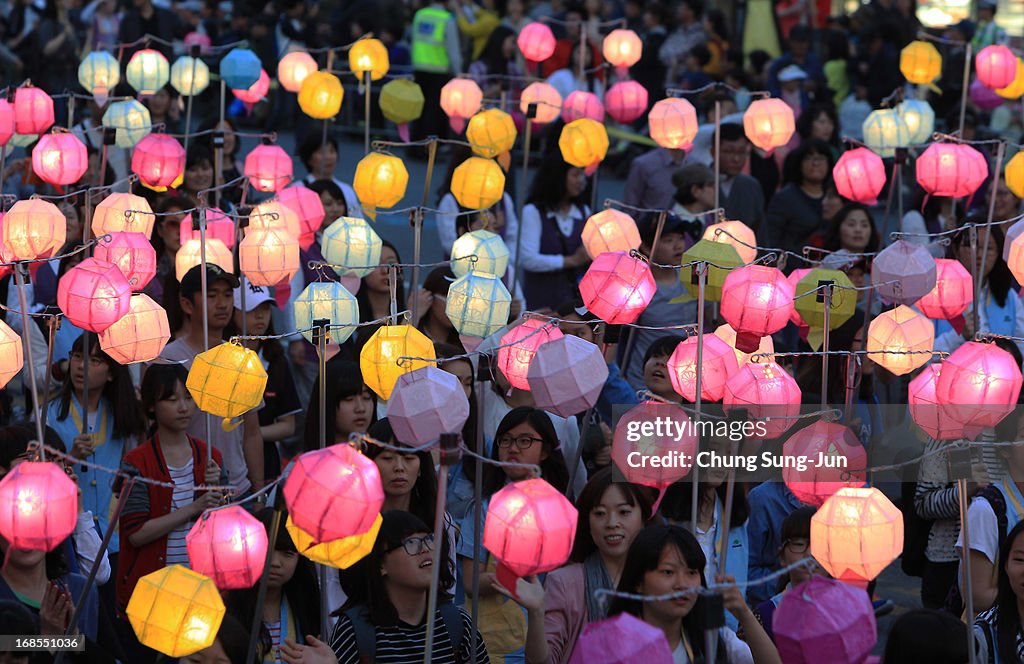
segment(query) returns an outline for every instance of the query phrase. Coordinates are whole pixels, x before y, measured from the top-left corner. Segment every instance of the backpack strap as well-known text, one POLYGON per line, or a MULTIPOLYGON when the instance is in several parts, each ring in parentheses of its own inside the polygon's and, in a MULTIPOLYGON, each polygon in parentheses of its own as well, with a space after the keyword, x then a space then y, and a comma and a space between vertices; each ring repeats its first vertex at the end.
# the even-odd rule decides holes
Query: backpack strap
MULTIPOLYGON (((455 603, 447 602, 437 607, 440 613, 446 629, 452 642, 456 659, 458 659, 461 645, 464 633, 464 623, 461 610, 455 603)), ((474 654, 470 653, 469 663, 475 661, 474 654)))
POLYGON ((346 610, 342 613, 350 620, 354 633, 361 664, 370 664, 375 661, 376 643, 376 630, 370 620, 368 610, 365 605, 357 605, 346 610))
POLYGON ((995 485, 990 484, 979 491, 977 495, 981 496, 987 500, 992 508, 997 519, 998 529, 998 550, 1001 550, 1008 530, 1007 508, 1006 499, 1001 490, 995 485))

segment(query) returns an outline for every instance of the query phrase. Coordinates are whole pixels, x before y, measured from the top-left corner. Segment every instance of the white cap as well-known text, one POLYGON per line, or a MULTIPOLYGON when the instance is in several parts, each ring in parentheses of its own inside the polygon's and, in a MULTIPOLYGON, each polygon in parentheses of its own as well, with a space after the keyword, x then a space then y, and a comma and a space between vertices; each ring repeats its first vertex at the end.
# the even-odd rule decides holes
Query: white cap
POLYGON ((796 65, 790 65, 779 71, 778 78, 779 82, 783 83, 793 81, 806 79, 807 75, 803 69, 796 65))
POLYGON ((234 289, 234 307, 239 310, 243 309, 241 298, 243 289, 245 292, 245 302, 246 312, 251 311, 265 302, 269 302, 274 303, 275 301, 266 287, 255 285, 243 278, 240 288, 234 289))

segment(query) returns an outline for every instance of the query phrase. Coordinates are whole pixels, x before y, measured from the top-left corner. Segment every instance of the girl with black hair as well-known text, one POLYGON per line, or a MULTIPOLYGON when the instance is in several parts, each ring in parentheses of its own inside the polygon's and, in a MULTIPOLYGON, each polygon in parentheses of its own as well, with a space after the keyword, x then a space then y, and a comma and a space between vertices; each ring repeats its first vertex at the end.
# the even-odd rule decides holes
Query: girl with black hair
MULTIPOLYGON (((379 320, 391 314, 390 269, 386 265, 399 264, 401 260, 396 247, 386 239, 382 242, 382 248, 379 261, 380 266, 362 278, 356 297, 359 308, 361 323, 379 320)), ((404 281, 402 277, 402 268, 398 267, 397 271, 395 304, 399 307, 406 301, 404 281)), ((426 294, 423 294, 420 309, 421 313, 429 303, 426 299, 426 294)), ((371 331, 365 334, 366 339, 372 335, 371 331)), ((358 330, 355 335, 364 336, 358 330)))
POLYGON ((352 186, 338 179, 334 175, 339 156, 339 147, 335 138, 330 135, 323 136, 319 130, 305 137, 298 148, 298 155, 308 173, 302 181, 308 184, 320 179, 326 179, 334 182, 343 193, 346 202, 347 216, 362 218, 363 213, 359 200, 352 186))
POLYGON ((670 378, 667 363, 680 342, 684 342, 684 336, 672 334, 662 336, 657 339, 646 349, 641 366, 643 371, 644 387, 655 395, 665 400, 677 403, 682 401, 682 396, 675 392, 670 378))
POLYGON ((989 664, 1007 664, 1024 661, 1024 636, 1022 632, 1020 607, 1024 598, 1024 548, 1024 521, 1016 524, 1005 537, 999 553, 998 589, 994 606, 978 615, 974 622, 975 640, 979 647, 980 656, 977 661, 989 664))
POLYGON ((514 116, 523 117, 517 106, 511 100, 519 99, 521 93, 523 72, 517 61, 518 49, 516 45, 517 31, 505 25, 500 25, 491 32, 479 56, 469 64, 468 73, 477 83, 488 99, 498 99, 503 91, 508 93, 507 97, 508 101, 502 109, 514 116), (507 82, 502 81, 501 76, 508 76, 507 82))
MULTIPOLYGON (((181 246, 181 224, 186 218, 184 211, 193 208, 192 202, 184 196, 176 195, 162 198, 154 209, 157 214, 151 241, 157 254, 157 265, 156 274, 142 291, 158 302, 164 301, 165 285, 170 278, 176 282, 175 273, 175 261, 176 255, 181 246)), ((191 216, 187 217, 191 223, 191 216)))
MULTIPOLYGON (((610 605, 609 616, 628 613, 664 631, 674 662, 688 664, 705 661, 704 616, 707 606, 699 591, 708 585, 704 572, 706 561, 702 548, 692 533, 678 526, 659 525, 646 527, 634 539, 627 555, 617 590, 626 593, 655 596, 694 591, 677 599, 653 601, 646 601, 616 597, 610 605)), ((725 607, 743 628, 745 641, 741 641, 732 629, 721 627, 718 632, 715 664, 782 664, 778 652, 746 603, 738 585, 731 585, 721 589, 725 607)), ((731 576, 720 576, 715 582, 736 583, 731 576)))
POLYGON ((877 252, 881 247, 881 237, 869 208, 861 203, 853 202, 844 205, 831 220, 824 241, 824 249, 835 253, 830 256, 826 256, 823 262, 823 267, 844 266, 854 259, 846 254, 860 254, 877 252))
POLYGON ((819 140, 828 144, 831 149, 833 159, 837 159, 841 153, 841 148, 839 138, 839 122, 835 109, 832 105, 819 103, 810 105, 799 117, 796 123, 796 132, 798 140, 819 140))
MULTIPOLYGON (((213 143, 213 133, 209 130, 217 130, 223 132, 223 146, 221 150, 221 182, 225 183, 239 178, 243 173, 243 165, 238 156, 241 145, 232 120, 226 118, 222 120, 215 116, 211 116, 199 126, 200 135, 198 139, 199 143, 208 150, 212 158, 216 153, 213 143)), ((237 184, 222 190, 222 198, 226 198, 234 205, 239 203, 244 184, 237 184)), ((211 166, 215 165, 211 158, 211 166)))
POLYGON ((180 194, 188 197, 194 207, 199 204, 198 192, 214 187, 214 155, 210 149, 199 143, 193 143, 186 154, 186 162, 182 185, 179 189, 180 194))
POLYGON ((244 625, 229 613, 223 616, 216 638, 210 646, 190 655, 179 658, 162 657, 159 664, 255 664, 266 660, 260 659, 260 653, 264 650, 258 647, 255 661, 247 661, 249 636, 248 624, 244 625))
MULTIPOLYGON (((326 439, 323 445, 328 446, 338 443, 347 443, 351 433, 366 433, 370 425, 376 421, 376 395, 368 388, 363 380, 359 364, 348 360, 332 359, 327 366, 326 405, 326 439)), ((311 392, 313 396, 308 406, 305 426, 304 443, 304 451, 320 449, 320 440, 319 377, 311 392)))
POLYGON ((760 229, 760 244, 799 253, 810 238, 822 228, 822 200, 830 178, 833 164, 832 149, 826 142, 815 139, 807 139, 786 157, 783 172, 784 185, 772 198, 767 208, 765 228, 760 229))

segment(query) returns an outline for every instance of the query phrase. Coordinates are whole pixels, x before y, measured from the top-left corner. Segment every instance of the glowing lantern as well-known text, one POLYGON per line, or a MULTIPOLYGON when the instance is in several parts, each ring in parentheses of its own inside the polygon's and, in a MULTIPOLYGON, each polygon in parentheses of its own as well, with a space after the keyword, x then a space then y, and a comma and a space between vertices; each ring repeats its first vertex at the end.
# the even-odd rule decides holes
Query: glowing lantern
POLYGON ((171 187, 184 171, 186 156, 183 146, 175 139, 165 134, 152 133, 142 138, 132 151, 131 170, 138 175, 141 182, 149 187, 158 188, 164 188, 171 187))
MULTIPOLYGON (((181 246, 175 256, 175 271, 176 279, 180 282, 183 277, 189 270, 202 262, 203 247, 197 233, 197 237, 189 240, 181 246)), ((213 237, 207 237, 205 245, 205 256, 206 262, 218 265, 227 272, 234 272, 234 256, 222 241, 213 237)))
POLYGON ((316 320, 330 320, 330 327, 327 333, 327 343, 343 344, 353 333, 359 322, 359 312, 357 300, 342 284, 334 282, 312 282, 306 286, 294 303, 295 325, 309 342, 314 343, 314 335, 310 330, 316 320))
POLYGON ((563 122, 568 123, 581 118, 588 118, 598 122, 604 122, 605 112, 604 106, 600 99, 593 93, 585 91, 574 90, 563 100, 561 115, 563 122))
POLYGON ((387 415, 397 440, 409 445, 422 446, 438 439, 444 433, 461 432, 470 414, 470 405, 459 379, 453 374, 429 365, 398 377, 389 405, 387 415))
POLYGON ((381 399, 388 400, 399 376, 429 364, 426 359, 399 359, 403 358, 426 358, 431 361, 436 357, 433 344, 423 333, 409 325, 386 325, 379 328, 366 343, 360 353, 360 366, 364 381, 381 399))
POLYGON ((609 115, 618 122, 628 124, 642 117, 648 106, 648 94, 646 88, 634 80, 626 80, 614 84, 605 94, 605 104, 609 115))
POLYGON ((793 310, 794 288, 783 273, 777 268, 759 265, 749 265, 730 272, 724 281, 721 308, 722 317, 737 331, 736 349, 748 353, 757 350, 762 337, 769 336, 785 327, 793 310))
POLYGON ((259 357, 255 352, 235 343, 225 342, 195 357, 186 382, 186 386, 200 410, 224 418, 238 417, 261 404, 267 381, 267 374, 259 357))
POLYGON ((545 343, 559 339, 564 336, 558 327, 552 323, 533 318, 529 318, 506 333, 501 338, 497 353, 497 366, 513 388, 531 391, 528 379, 528 370, 537 350, 545 343))
POLYGON ((454 170, 451 183, 451 192, 461 206, 473 210, 488 209, 500 202, 504 194, 505 182, 505 176, 500 166, 492 159, 474 156, 467 159, 454 170))
POLYGON ((608 377, 608 368, 600 349, 595 345, 572 335, 566 335, 539 346, 527 370, 527 379, 536 407, 552 412, 562 417, 568 417, 581 413, 595 405, 608 377))
POLYGON ((43 90, 33 87, 21 87, 16 89, 14 101, 14 124, 16 133, 22 135, 40 135, 47 131, 54 123, 54 106, 52 98, 43 90))
POLYGON ((379 106, 385 118, 397 124, 398 132, 403 141, 409 142, 410 138, 408 124, 421 117, 425 101, 422 90, 416 82, 406 79, 394 79, 384 84, 380 91, 379 98, 379 106))
POLYGON ((639 37, 634 31, 620 28, 612 31, 603 39, 603 54, 606 61, 618 69, 627 69, 637 63, 642 55, 643 44, 639 37))
POLYGON ((634 662, 668 662, 673 658, 663 631, 648 624, 628 613, 624 612, 604 620, 596 621, 585 625, 573 649, 569 664, 585 664, 599 661, 608 664, 628 664, 634 662))
POLYGON ((168 83, 170 75, 169 64, 165 56, 160 52, 154 49, 142 49, 133 54, 126 67, 126 81, 141 95, 153 95, 168 83))
POLYGON ((751 228, 741 221, 733 220, 724 220, 707 227, 703 232, 702 239, 729 245, 733 247, 743 263, 752 263, 756 258, 757 254, 755 234, 751 228))
POLYGON ((754 100, 744 113, 744 127, 746 135, 752 144, 769 154, 776 148, 786 145, 795 131, 795 121, 792 108, 780 99, 771 98, 754 100))
POLYGON ((245 90, 258 81, 262 67, 258 57, 252 50, 241 48, 233 48, 220 62, 219 69, 221 77, 229 89, 236 90, 245 90))
POLYGON ((117 60, 108 52, 101 50, 89 52, 81 61, 78 68, 78 80, 82 87, 102 103, 108 95, 110 90, 117 86, 120 80, 120 66, 117 60))
MULTIPOLYGON (((726 277, 731 269, 743 265, 743 261, 731 244, 727 244, 717 241, 702 239, 685 252, 682 259, 683 265, 705 260, 708 264, 705 291, 705 298, 709 301, 720 301, 722 297, 722 289, 726 277)), ((687 266, 680 269, 680 279, 686 288, 690 296, 694 298, 698 297, 699 286, 694 270, 695 266, 687 266)))
POLYGON ((786 593, 774 613, 772 621, 775 642, 781 659, 788 664, 812 664, 825 661, 852 663, 870 661, 869 656, 877 641, 877 627, 874 610, 868 594, 847 584, 815 574, 807 581, 796 588, 796 592, 786 593))
POLYGON ((107 237, 96 244, 93 256, 100 261, 116 265, 134 291, 141 291, 155 276, 157 268, 157 255, 152 243, 140 232, 110 232, 107 237))
POLYGON ((975 55, 975 68, 978 80, 984 85, 991 89, 1005 88, 1014 82, 1017 70, 1017 59, 1012 50, 1006 46, 999 44, 993 44, 982 49, 975 55))
POLYGON ((88 156, 85 144, 72 133, 54 133, 42 136, 32 151, 32 168, 34 173, 45 182, 56 185, 66 185, 78 182, 88 169, 88 156))
POLYGON ((260 145, 253 149, 246 157, 243 170, 253 187, 259 191, 268 192, 275 192, 290 183, 293 177, 292 157, 279 146, 275 145, 260 145))
POLYGON ((955 408, 940 404, 936 396, 936 386, 942 366, 939 362, 925 366, 921 373, 910 381, 908 388, 908 407, 912 420, 928 435, 937 440, 952 440, 964 437, 964 427, 953 417, 955 408))
POLYGON ((909 143, 913 145, 919 145, 928 142, 931 138, 935 123, 935 115, 934 111, 928 102, 923 100, 909 99, 901 103, 896 108, 897 112, 910 132, 909 143))
POLYGON ((534 82, 524 89, 520 98, 520 109, 524 115, 528 114, 528 109, 531 104, 536 104, 536 115, 532 121, 537 124, 547 124, 557 120, 561 113, 562 101, 560 93, 551 85, 545 82, 534 82))
POLYGON ((57 464, 42 462, 24 462, 19 464, 0 480, 0 535, 6 540, 8 547, 25 550, 51 551, 73 533, 78 513, 77 486, 57 464))
POLYGON ((634 323, 654 296, 656 286, 650 267, 645 261, 632 257, 625 251, 600 254, 591 264, 579 285, 580 294, 589 311, 610 324, 634 323))
POLYGON ((988 165, 983 155, 970 145, 947 143, 933 143, 915 160, 916 180, 929 195, 958 198, 973 195, 988 176, 988 165))
POLYGON ((210 78, 210 71, 208 65, 201 59, 189 56, 180 56, 170 68, 170 82, 173 88, 180 94, 185 97, 200 95, 209 86, 210 78))
POLYGON ((381 41, 377 39, 368 38, 359 40, 353 44, 349 52, 349 68, 363 81, 366 73, 370 73, 371 80, 376 81, 381 79, 387 74, 389 67, 389 57, 387 49, 381 41))
POLYGON ((261 69, 259 77, 256 82, 246 89, 233 89, 231 94, 244 103, 252 105, 257 103, 263 100, 269 92, 270 84, 270 80, 269 76, 265 70, 261 69))
POLYGON ((289 515, 287 519, 285 526, 298 552, 312 562, 341 569, 346 569, 365 557, 371 552, 382 524, 382 517, 378 514, 372 526, 367 532, 327 542, 317 543, 312 536, 296 526, 289 515))
POLYGON ((140 644, 174 658, 184 657, 209 647, 214 643, 226 610, 216 585, 212 580, 181 565, 172 565, 158 570, 141 578, 133 591, 126 610, 129 620, 140 644))
POLYGON ((952 408, 951 415, 963 425, 965 436, 972 439, 984 428, 996 426, 1017 404, 1022 385, 1021 369, 1010 353, 991 343, 967 342, 951 353, 942 363, 942 368, 936 383, 935 393, 938 403, 952 408))
POLYGON ((467 120, 477 113, 481 106, 483 98, 483 92, 474 80, 454 78, 444 85, 441 91, 440 103, 442 108, 449 118, 449 123, 452 129, 456 134, 460 134, 464 128, 467 120))
POLYGON ((322 249, 325 260, 336 266, 342 266, 343 270, 352 272, 361 277, 367 276, 379 265, 381 251, 383 246, 382 241, 373 229, 362 218, 341 217, 329 226, 323 234, 322 249))
POLYGON ((1010 85, 995 90, 996 94, 1005 99, 1013 100, 1018 99, 1024 94, 1024 60, 1017 58, 1017 65, 1014 80, 1010 85))
POLYGON ((104 113, 102 121, 104 126, 115 128, 115 143, 117 147, 126 148, 133 147, 151 132, 151 117, 148 109, 137 100, 131 100, 112 102, 104 113))
POLYGON ((871 112, 862 125, 864 141, 868 148, 883 158, 894 157, 896 148, 903 148, 909 146, 911 142, 911 131, 901 114, 896 109, 879 109, 871 112))
POLYGON ((564 160, 571 165, 586 170, 587 175, 591 175, 607 154, 609 143, 608 136, 603 124, 584 118, 571 122, 563 127, 559 139, 559 149, 564 160))
MULTIPOLYGON (((1015 279, 1019 281, 1024 274, 1024 241, 1021 237, 1019 229, 1013 239, 1008 242, 1004 242, 1004 254, 1006 254, 1006 261, 1015 279)), ((1010 238, 1008 233, 1007 238, 1010 238)))
MULTIPOLYGON (((735 352, 726 342, 714 335, 705 335, 703 339, 700 392, 702 400, 719 401, 723 398, 725 384, 729 376, 736 372, 738 367, 735 352)), ((691 403, 696 401, 697 389, 696 381, 698 340, 696 336, 691 336, 678 344, 666 363, 671 383, 675 392, 691 403)))
POLYGON ((300 245, 303 238, 308 238, 308 243, 303 249, 307 248, 313 243, 315 233, 319 231, 325 219, 325 211, 321 200, 318 194, 307 187, 300 184, 279 190, 276 195, 279 204, 292 210, 298 218, 300 245))
POLYGON ((578 511, 563 495, 542 479, 537 478, 508 484, 491 497, 485 521, 482 542, 484 547, 505 567, 520 578, 556 569, 567 561, 573 545, 578 517, 578 511))
POLYGON ((928 318, 950 320, 964 313, 973 301, 973 280, 971 275, 961 263, 954 259, 935 259, 936 269, 936 280, 935 287, 914 304, 928 318))
POLYGON ((366 214, 373 220, 376 208, 386 208, 394 206, 404 197, 409 178, 408 172, 400 159, 392 155, 375 152, 371 152, 362 158, 357 165, 353 183, 353 187, 366 214))
POLYGON ((822 505, 812 518, 810 552, 826 571, 837 580, 853 585, 864 586, 879 575, 903 551, 903 515, 878 488, 862 488, 846 487, 839 490, 822 505))
POLYGON ((11 329, 7 324, 0 320, 0 357, 4 358, 0 366, 0 388, 6 386, 14 376, 18 374, 23 367, 23 345, 20 336, 11 329))
POLYGON ((97 237, 111 232, 136 232, 151 238, 155 221, 155 216, 149 203, 145 198, 131 194, 118 192, 110 194, 97 205, 93 215, 92 230, 97 237))
MULTIPOLYGON (((1009 161, 1006 166, 1004 172, 1004 179, 1008 188, 1019 198, 1024 197, 1024 152, 1017 152, 1009 161)), ((1008 247, 1011 241, 1009 234, 1018 224, 1014 224, 1010 231, 1007 232, 1004 247, 1008 247)))
POLYGON ((451 251, 452 258, 451 263, 452 270, 456 277, 460 277, 470 272, 495 276, 500 278, 505 275, 509 262, 510 256, 509 251, 502 237, 490 231, 482 229, 463 234, 453 245, 451 251), (475 261, 469 258, 475 256, 475 261))
POLYGON ((924 245, 902 240, 898 240, 881 251, 872 262, 871 282, 876 285, 877 292, 888 301, 900 304, 912 304, 932 290, 936 283, 936 262, 924 245))
MULTIPOLYGON (((192 214, 202 214, 205 220, 207 238, 220 240, 228 249, 233 248, 236 238, 234 222, 220 210, 213 208, 203 208, 192 214)), ((193 219, 188 217, 182 220, 180 230, 180 245, 183 246, 192 239, 197 241, 201 238, 199 228, 193 229, 193 219)))
POLYGON ((498 331, 508 323, 511 301, 511 295, 499 277, 489 274, 470 271, 452 283, 449 287, 445 309, 446 314, 459 334, 474 337, 485 338, 498 331))
POLYGON ((522 28, 517 38, 517 44, 525 59, 533 63, 539 63, 546 60, 552 56, 556 47, 556 40, 551 30, 546 24, 538 22, 532 22, 522 28))
POLYGON ((733 348, 737 359, 737 366, 751 362, 766 362, 773 361, 774 348, 774 344, 771 336, 765 336, 760 338, 760 342, 756 350, 750 354, 739 350, 735 348, 736 332, 729 324, 724 324, 715 330, 714 335, 720 338, 733 348), (758 355, 755 359, 754 355, 758 355))
POLYGON ((974 105, 980 109, 988 111, 996 108, 1003 103, 1004 99, 992 89, 984 85, 981 81, 976 79, 969 85, 969 98, 974 105))
POLYGON ((934 326, 932 322, 905 305, 901 305, 895 309, 882 313, 872 320, 868 328, 867 350, 872 353, 869 358, 895 375, 907 374, 931 360, 931 354, 922 351, 931 351, 934 343, 934 326), (898 354, 907 352, 916 354, 898 354))
POLYGON ((498 109, 488 109, 472 116, 466 130, 466 137, 476 155, 492 159, 503 153, 510 151, 514 145, 517 134, 514 121, 508 113, 498 109))
POLYGON ((337 115, 343 102, 344 90, 338 77, 328 72, 315 71, 304 78, 298 93, 298 103, 302 111, 312 119, 327 120, 337 115))
POLYGON ((128 313, 98 335, 99 344, 102 350, 113 359, 122 364, 129 364, 150 361, 158 357, 170 339, 170 329, 166 311, 146 294, 132 294, 128 313))
POLYGON ((291 279, 300 267, 300 252, 297 239, 280 229, 257 229, 246 234, 245 238, 239 243, 238 251, 240 268, 242 272, 253 285, 272 286, 291 279))
POLYGON ((623 252, 627 253, 640 246, 641 240, 635 220, 630 216, 613 208, 609 208, 592 215, 587 221, 582 232, 582 241, 589 256, 593 259, 603 253, 612 252, 623 252))
POLYGON ((900 57, 900 69, 907 81, 913 84, 929 84, 936 80, 941 74, 942 61, 941 56, 935 46, 926 41, 913 41, 902 49, 900 57))
POLYGON ((276 198, 256 205, 251 209, 249 217, 249 224, 245 231, 247 235, 256 230, 279 230, 294 238, 298 238, 300 234, 299 216, 291 207, 282 205, 276 198))
POLYGON ((857 148, 841 154, 833 169, 833 178, 838 193, 846 199, 870 205, 875 205, 879 194, 882 190, 886 181, 885 167, 882 158, 867 148, 857 148))
POLYGON ((689 101, 681 98, 666 98, 655 103, 648 115, 648 120, 651 138, 662 148, 684 150, 690 147, 697 133, 699 125, 695 109, 689 101))
POLYGON ((683 454, 692 459, 697 450, 697 431, 686 412, 675 405, 652 401, 647 401, 639 404, 623 414, 616 424, 612 445, 612 461, 617 469, 628 482, 662 490, 687 476, 691 468, 690 464, 650 464, 649 459, 670 454, 683 454), (642 422, 657 422, 672 423, 661 428, 662 436, 650 431, 650 425, 643 427, 642 422))
POLYGON ((249 588, 255 585, 262 575, 265 567, 268 539, 267 533, 262 523, 239 505, 232 505, 223 509, 204 512, 191 529, 186 538, 186 546, 191 569, 210 578, 220 590, 249 588))
MULTIPOLYGON (((794 286, 794 292, 796 292, 796 288, 800 281, 811 272, 813 268, 797 268, 788 275, 788 279, 794 286)), ((809 327, 794 306, 794 309, 790 319, 797 327, 809 327)))
POLYGON ((0 99, 0 146, 6 145, 15 133, 15 107, 5 99, 0 99))
POLYGON ((16 201, 3 217, 2 232, 3 243, 16 260, 33 260, 39 258, 48 258, 56 254, 65 243, 67 222, 62 212, 52 203, 39 199, 29 199, 16 201))
POLYGON ((278 64, 277 75, 281 86, 286 90, 293 93, 299 92, 303 83, 308 76, 318 71, 318 65, 311 55, 304 51, 293 51, 283 56, 278 64))
POLYGON ((91 332, 101 332, 128 313, 130 304, 131 286, 117 266, 94 257, 85 259, 66 273, 58 282, 57 295, 58 306, 67 318, 78 327, 91 332))
POLYGON ((794 304, 803 321, 812 328, 823 329, 825 325, 825 304, 823 300, 819 302, 818 298, 823 282, 831 281, 834 285, 831 289, 831 306, 829 310, 829 328, 834 330, 854 316, 857 300, 857 292, 852 290, 853 286, 846 274, 838 270, 815 268, 798 282, 795 289, 796 297, 794 304))
POLYGON ((736 407, 746 409, 751 420, 763 420, 766 440, 778 437, 792 426, 800 410, 801 392, 795 380, 780 366, 774 362, 744 364, 727 380, 723 398, 723 405, 727 413, 736 407))
POLYGON ((866 451, 852 431, 844 425, 819 420, 811 425, 796 432, 786 440, 783 446, 783 455, 793 458, 821 459, 821 463, 810 464, 805 470, 788 466, 783 468, 782 475, 788 489, 802 502, 809 505, 820 506, 841 488, 863 486, 866 477, 867 457, 866 451))

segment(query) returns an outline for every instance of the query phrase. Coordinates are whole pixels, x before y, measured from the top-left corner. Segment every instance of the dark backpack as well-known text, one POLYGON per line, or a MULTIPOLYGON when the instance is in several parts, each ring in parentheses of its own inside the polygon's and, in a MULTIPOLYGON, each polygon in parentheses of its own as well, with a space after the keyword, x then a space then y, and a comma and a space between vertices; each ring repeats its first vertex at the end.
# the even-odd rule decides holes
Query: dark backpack
POLYGON ((917 482, 906 482, 901 483, 901 508, 904 524, 904 547, 901 557, 901 569, 907 575, 917 577, 923 577, 927 559, 925 553, 930 533, 934 520, 922 518, 915 509, 914 498, 916 492, 917 482))
MULTIPOLYGON (((1007 507, 1005 498, 1001 491, 994 485, 990 484, 980 490, 977 495, 987 500, 990 504, 997 519, 998 544, 997 551, 1001 551, 1008 529, 1007 507)), ((962 615, 965 608, 965 603, 961 592, 959 583, 955 583, 951 589, 947 597, 945 609, 956 615, 962 615)))
MULTIPOLYGON (((370 620, 369 611, 365 604, 349 608, 343 612, 352 625, 355 637, 360 660, 363 664, 371 664, 375 661, 376 651, 376 629, 370 620)), ((438 606, 445 627, 452 642, 455 655, 457 660, 464 629, 464 625, 461 611, 457 605, 449 602, 438 606)))

